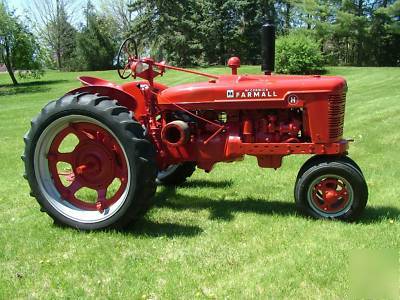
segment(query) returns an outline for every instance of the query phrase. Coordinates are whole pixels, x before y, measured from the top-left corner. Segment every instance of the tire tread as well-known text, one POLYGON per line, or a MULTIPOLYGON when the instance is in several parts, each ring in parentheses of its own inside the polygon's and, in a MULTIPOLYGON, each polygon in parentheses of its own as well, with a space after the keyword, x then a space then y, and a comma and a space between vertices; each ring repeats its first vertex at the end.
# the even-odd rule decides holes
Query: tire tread
POLYGON ((52 101, 45 106, 39 115, 32 120, 31 128, 24 137, 26 147, 23 155, 26 175, 27 179, 32 191, 31 194, 35 196, 41 207, 56 223, 66 223, 56 217, 58 216, 42 203, 47 202, 38 190, 33 167, 33 161, 34 145, 31 143, 40 136, 40 131, 44 125, 54 119, 54 115, 65 113, 70 109, 75 110, 81 109, 87 111, 104 119, 110 124, 123 130, 123 135, 125 140, 121 142, 125 148, 125 143, 129 143, 130 147, 135 149, 134 153, 129 153, 126 151, 127 156, 134 156, 135 163, 138 169, 136 179, 136 186, 133 197, 136 201, 131 201, 129 206, 120 218, 105 226, 83 223, 77 224, 71 221, 65 225, 84 230, 92 230, 106 228, 122 228, 141 217, 151 206, 151 200, 156 190, 155 180, 156 178, 156 172, 155 151, 152 144, 144 137, 142 125, 132 118, 128 109, 118 104, 117 101, 98 94, 80 93, 68 94, 56 101, 52 101))

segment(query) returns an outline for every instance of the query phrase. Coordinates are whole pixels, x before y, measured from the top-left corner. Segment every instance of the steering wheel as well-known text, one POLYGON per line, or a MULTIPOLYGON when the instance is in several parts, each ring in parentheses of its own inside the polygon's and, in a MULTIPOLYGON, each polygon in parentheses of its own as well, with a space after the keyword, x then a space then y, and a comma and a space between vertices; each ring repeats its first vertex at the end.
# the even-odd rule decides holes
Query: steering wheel
POLYGON ((136 41, 135 41, 133 37, 128 37, 130 38, 125 39, 121 45, 118 52, 117 59, 117 68, 118 74, 120 78, 125 79, 129 78, 132 74, 132 70, 130 68, 132 61, 139 58, 138 54, 136 41))

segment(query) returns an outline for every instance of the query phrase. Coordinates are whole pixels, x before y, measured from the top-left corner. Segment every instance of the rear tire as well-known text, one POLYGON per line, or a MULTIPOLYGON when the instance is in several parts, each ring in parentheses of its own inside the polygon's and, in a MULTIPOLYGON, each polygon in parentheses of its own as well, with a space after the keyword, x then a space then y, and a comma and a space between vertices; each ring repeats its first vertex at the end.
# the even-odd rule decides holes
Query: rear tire
POLYGON ((56 223, 83 230, 94 230, 106 228, 121 228, 135 220, 145 213, 150 206, 150 201, 156 190, 155 179, 156 175, 155 154, 153 146, 144 136, 142 125, 134 120, 130 111, 110 98, 86 93, 79 93, 74 95, 67 95, 46 105, 41 112, 31 123, 31 128, 24 138, 25 144, 25 151, 22 157, 25 165, 25 177, 28 181, 31 189, 31 195, 36 198, 41 207, 56 223), (64 139, 71 133, 77 137, 78 143, 69 154, 62 152, 59 147, 64 139), (63 183, 63 178, 57 166, 65 161, 71 166, 69 176, 70 183, 63 183), (84 187, 93 189, 98 194, 88 201, 89 196, 77 196, 78 191, 84 187), (115 194, 108 195, 115 179, 118 183, 115 194))
POLYGON ((183 163, 174 165, 170 165, 167 169, 158 172, 157 179, 157 183, 162 185, 171 186, 178 186, 183 184, 187 179, 189 177, 193 174, 196 168, 196 162, 185 162, 183 163))
POLYGON ((315 218, 326 219, 353 220, 359 217, 366 205, 368 197, 368 188, 364 177, 359 168, 351 159, 343 157, 334 157, 325 156, 313 158, 306 162, 299 172, 296 182, 294 194, 297 207, 300 212, 315 218))

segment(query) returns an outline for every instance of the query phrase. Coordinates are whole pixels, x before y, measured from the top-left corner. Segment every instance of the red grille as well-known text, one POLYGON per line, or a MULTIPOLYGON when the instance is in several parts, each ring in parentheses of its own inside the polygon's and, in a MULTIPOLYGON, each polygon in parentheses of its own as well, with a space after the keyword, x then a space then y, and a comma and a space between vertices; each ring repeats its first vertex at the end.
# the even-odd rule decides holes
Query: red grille
POLYGON ((343 130, 345 110, 346 92, 342 94, 338 94, 330 95, 329 98, 328 122, 329 128, 329 138, 333 140, 337 140, 341 138, 343 134, 343 130))

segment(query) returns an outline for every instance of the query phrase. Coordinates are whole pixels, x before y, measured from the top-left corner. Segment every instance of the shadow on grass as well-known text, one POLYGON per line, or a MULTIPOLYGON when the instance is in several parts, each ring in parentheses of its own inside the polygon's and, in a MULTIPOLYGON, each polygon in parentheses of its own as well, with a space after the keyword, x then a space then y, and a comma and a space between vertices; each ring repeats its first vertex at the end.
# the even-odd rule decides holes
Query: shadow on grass
POLYGON ((16 86, 15 86, 11 84, 4 84, 0 85, 0 96, 6 96, 19 94, 45 92, 50 90, 50 89, 49 85, 63 83, 68 82, 68 80, 46 80, 44 81, 36 81, 24 82, 20 83, 16 86))
MULTIPOLYGON (((253 213, 265 215, 294 216, 303 217, 297 211, 293 201, 275 201, 261 200, 250 197, 242 199, 218 199, 207 197, 203 197, 183 195, 178 193, 179 188, 169 187, 165 187, 154 196, 155 207, 172 209, 177 211, 190 210, 202 210, 206 209, 210 211, 210 219, 214 220, 231 221, 234 217, 234 213, 240 212, 245 213, 253 213)), ((125 234, 142 236, 155 237, 165 236, 169 238, 176 237, 191 237, 196 236, 202 233, 203 229, 198 226, 177 224, 175 223, 160 223, 148 220, 144 217, 136 222, 124 229, 118 231, 125 234)), ((382 206, 378 207, 367 207, 361 218, 353 224, 363 224, 367 225, 386 221, 390 219, 396 220, 400 219, 400 210, 395 207, 382 206)), ((186 187, 205 187, 224 188, 232 185, 232 181, 219 181, 219 182, 204 180, 192 180, 182 185, 186 187)))
POLYGON ((180 236, 180 237, 184 236, 186 237, 195 236, 200 234, 204 231, 200 227, 196 226, 176 224, 172 223, 157 223, 143 218, 121 231, 122 232, 128 234, 149 236, 150 237, 155 237, 164 236, 170 238, 180 236))
MULTIPOLYGON (((199 210, 208 209, 210 212, 210 219, 229 221, 233 219, 234 213, 238 212, 253 213, 271 215, 297 215, 294 204, 290 202, 276 201, 268 201, 256 199, 249 197, 237 200, 217 199, 213 198, 183 195, 177 193, 178 189, 171 187, 165 187, 162 191, 157 193, 155 197, 155 206, 157 207, 164 208, 163 207, 176 210, 199 210)), ((202 179, 201 184, 208 188, 210 183, 212 183, 220 188, 224 188, 231 185, 231 183, 223 181, 218 184, 218 182, 209 182, 202 179)), ((190 186, 197 186, 195 180, 190 186)), ((189 182, 183 186, 188 186, 190 182, 189 182)))
MULTIPOLYGON (((210 218, 212 219, 229 221, 233 219, 235 212, 254 213, 268 215, 295 216, 303 217, 297 212, 294 201, 261 200, 250 197, 242 199, 219 199, 204 197, 182 195, 177 192, 179 189, 168 187, 157 193, 155 197, 156 207, 163 207, 176 210, 199 210, 208 209, 210 212, 210 218)), ((368 224, 377 223, 391 219, 396 220, 400 219, 400 208, 386 206, 372 207, 367 205, 366 209, 359 219, 354 223, 359 224, 368 224)), ((228 181, 215 182, 204 180, 192 180, 183 185, 186 187, 208 187, 223 188, 232 186, 232 182, 228 181)))
POLYGON ((195 179, 196 180, 191 180, 181 185, 181 187, 196 188, 225 188, 230 187, 234 184, 233 183, 231 180, 213 181, 207 180, 203 180, 195 179))
MULTIPOLYGON (((165 188, 162 192, 157 193, 155 206, 161 208, 167 208, 179 211, 188 210, 201 210, 208 209, 210 212, 210 220, 231 221, 234 217, 234 213, 240 212, 245 213, 253 213, 265 215, 296 216, 303 218, 305 217, 297 213, 294 202, 271 201, 258 200, 251 197, 239 200, 218 200, 210 198, 193 196, 181 195, 177 193, 175 188, 165 188)), ((165 236, 170 238, 182 236, 187 237, 195 236, 200 234, 204 231, 198 226, 183 225, 170 223, 156 223, 143 218, 124 231, 125 233, 153 237, 165 236)), ((362 224, 366 225, 383 222, 389 219, 400 219, 400 210, 394 207, 389 207, 383 206, 381 207, 367 207, 364 213, 358 221, 350 224, 362 224)), ((311 218, 308 220, 317 221, 311 218)))
POLYGON ((391 219, 396 220, 400 220, 400 209, 399 209, 395 207, 384 206, 374 207, 369 207, 367 203, 367 206, 363 214, 360 219, 355 223, 360 224, 370 224, 377 223, 391 219))

